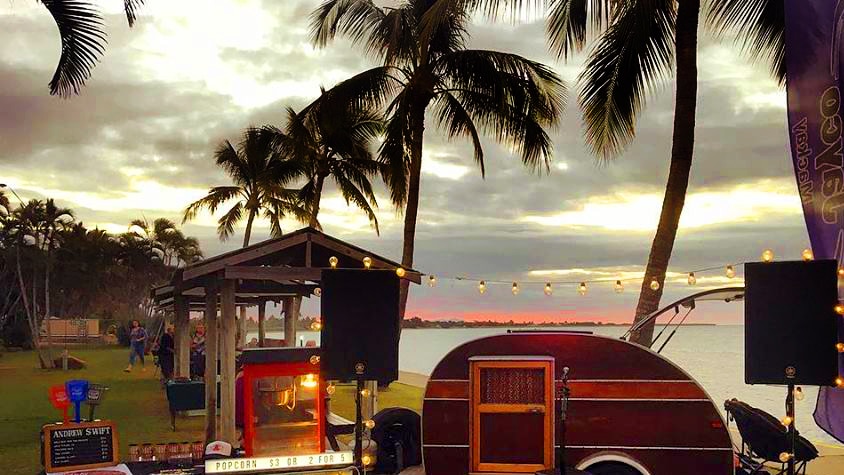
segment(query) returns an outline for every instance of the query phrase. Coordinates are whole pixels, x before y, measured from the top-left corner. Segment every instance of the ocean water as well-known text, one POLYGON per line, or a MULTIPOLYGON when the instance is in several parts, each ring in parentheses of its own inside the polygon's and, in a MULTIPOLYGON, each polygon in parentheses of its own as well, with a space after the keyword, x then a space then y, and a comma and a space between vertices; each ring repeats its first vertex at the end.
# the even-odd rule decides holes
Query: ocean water
MULTIPOLYGON (((782 386, 748 385, 744 383, 744 327, 740 325, 720 325, 716 326, 688 326, 679 329, 662 354, 694 377, 705 389, 722 412, 724 400, 736 398, 762 409, 779 418, 785 414, 786 387, 782 386)), ((482 328, 478 329, 406 329, 402 331, 400 346, 400 370, 429 375, 442 357, 459 344, 486 336, 504 333, 507 328, 482 328)), ((802 387, 806 398, 796 403, 796 426, 802 435, 811 440, 840 445, 815 424, 812 416, 818 391, 816 387, 802 387)), ((566 327, 571 330, 586 331, 612 337, 620 337, 628 327, 566 327)), ((319 334, 315 332, 299 332, 305 339, 319 341, 319 334)), ((268 332, 268 338, 283 338, 283 332, 268 332)))

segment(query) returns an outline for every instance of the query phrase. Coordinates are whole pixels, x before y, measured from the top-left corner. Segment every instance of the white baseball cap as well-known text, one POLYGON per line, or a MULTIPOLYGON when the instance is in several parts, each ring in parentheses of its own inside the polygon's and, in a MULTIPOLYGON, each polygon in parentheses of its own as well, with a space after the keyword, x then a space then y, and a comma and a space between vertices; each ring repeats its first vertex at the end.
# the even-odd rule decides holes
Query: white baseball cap
POLYGON ((226 458, 231 457, 232 453, 232 445, 224 441, 214 441, 206 445, 205 454, 205 459, 215 459, 226 458))

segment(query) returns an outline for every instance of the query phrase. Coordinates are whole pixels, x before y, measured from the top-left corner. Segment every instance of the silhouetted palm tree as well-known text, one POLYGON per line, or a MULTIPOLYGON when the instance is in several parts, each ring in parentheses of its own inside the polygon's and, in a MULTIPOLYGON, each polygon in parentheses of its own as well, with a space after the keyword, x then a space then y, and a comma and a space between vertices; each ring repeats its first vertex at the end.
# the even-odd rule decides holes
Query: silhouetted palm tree
MULTIPOLYGON (((102 17, 92 1, 80 0, 36 0, 43 4, 52 16, 58 29, 61 41, 61 53, 56 70, 49 84, 51 94, 65 97, 78 92, 90 75, 93 68, 103 54, 106 43, 106 36, 102 17)), ((146 0, 123 0, 125 13, 130 27, 134 25, 137 10, 146 0)))
POLYGON ((377 207, 377 202, 370 179, 378 174, 383 168, 373 155, 374 144, 385 128, 382 116, 371 110, 357 107, 353 104, 335 104, 330 101, 330 96, 324 93, 320 98, 298 113, 291 108, 287 108, 287 122, 282 131, 273 127, 265 127, 272 134, 282 156, 287 160, 301 161, 306 182, 299 191, 300 198, 310 214, 309 226, 319 228, 318 216, 320 209, 320 203, 326 179, 331 178, 347 203, 353 203, 365 212, 378 233, 378 223, 373 207, 377 207))
MULTIPOLYGON (((589 28, 600 34, 580 78, 582 84, 580 99, 588 141, 596 155, 605 160, 619 155, 635 136, 636 118, 645 103, 647 92, 656 88, 675 68, 676 90, 672 151, 668 179, 659 222, 653 241, 635 314, 634 324, 657 309, 664 289, 664 281, 686 196, 694 150, 697 97, 697 46, 701 0, 633 0, 626 2, 611 0, 556 0, 551 2, 548 31, 552 46, 560 58, 583 49, 589 28), (658 290, 651 289, 652 279, 660 283, 658 290)), ((768 61, 774 75, 780 82, 784 81, 784 9, 782 0, 713 0, 707 20, 721 32, 739 33, 751 55, 768 61)), ((630 339, 649 346, 653 333, 653 322, 635 333, 630 339)))
POLYGON ((282 236, 281 221, 285 216, 290 215, 302 222, 307 222, 309 217, 308 212, 298 200, 297 191, 285 188, 286 184, 302 175, 303 171, 301 162, 280 159, 273 145, 274 134, 262 129, 250 128, 245 131, 243 138, 236 148, 228 141, 223 142, 215 152, 216 163, 223 168, 233 181, 235 185, 212 187, 206 196, 189 205, 184 214, 183 223, 196 217, 203 208, 213 213, 220 207, 231 201, 236 202, 218 221, 217 233, 221 240, 226 241, 234 232, 234 228, 245 216, 247 221, 243 244, 243 248, 249 245, 254 219, 261 215, 269 221, 272 237, 282 236))
MULTIPOLYGON (((405 218, 402 266, 412 268, 419 200, 426 112, 431 109, 431 119, 451 137, 467 137, 473 142, 475 162, 484 174, 484 156, 480 137, 484 132, 517 150, 525 164, 533 169, 540 169, 550 161, 552 144, 544 128, 556 125, 564 99, 563 81, 550 68, 517 55, 495 51, 467 49, 469 10, 464 1, 449 10, 434 10, 432 0, 407 0, 392 8, 381 8, 370 0, 328 0, 312 14, 312 39, 317 46, 324 46, 338 34, 345 35, 381 61, 383 65, 361 73, 337 85, 327 93, 339 99, 366 106, 380 105, 389 99, 385 137, 379 156, 388 166, 388 179, 394 204, 404 206, 405 218), (423 32, 423 21, 427 14, 431 28, 423 32)), ((408 283, 402 280, 400 314, 403 319, 407 299, 408 283)))

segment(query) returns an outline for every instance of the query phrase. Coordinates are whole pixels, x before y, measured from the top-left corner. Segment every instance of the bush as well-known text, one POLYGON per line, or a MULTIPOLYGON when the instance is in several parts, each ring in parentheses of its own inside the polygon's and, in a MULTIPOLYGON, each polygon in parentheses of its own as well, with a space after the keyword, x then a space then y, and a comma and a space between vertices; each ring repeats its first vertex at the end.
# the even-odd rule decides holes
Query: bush
POLYGON ((17 314, 14 318, 10 319, 0 333, 0 338, 5 346, 10 347, 20 347, 26 349, 32 349, 31 334, 30 329, 25 316, 21 314, 17 314))

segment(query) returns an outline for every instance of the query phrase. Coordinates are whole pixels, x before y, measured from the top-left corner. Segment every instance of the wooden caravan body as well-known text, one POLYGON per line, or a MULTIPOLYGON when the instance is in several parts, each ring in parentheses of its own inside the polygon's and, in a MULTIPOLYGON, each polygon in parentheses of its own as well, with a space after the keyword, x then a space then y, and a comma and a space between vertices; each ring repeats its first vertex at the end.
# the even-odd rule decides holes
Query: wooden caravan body
POLYGON ((426 388, 423 410, 423 456, 426 475, 461 475, 491 473, 531 473, 554 465, 554 447, 562 438, 557 429, 558 394, 563 368, 568 367, 571 393, 568 405, 565 439, 567 465, 585 469, 604 463, 622 463, 644 475, 716 475, 733 473, 732 443, 724 419, 705 391, 691 376, 665 358, 645 348, 620 340, 591 334, 554 332, 540 333, 519 332, 487 337, 466 343, 452 350, 435 368, 426 388))

